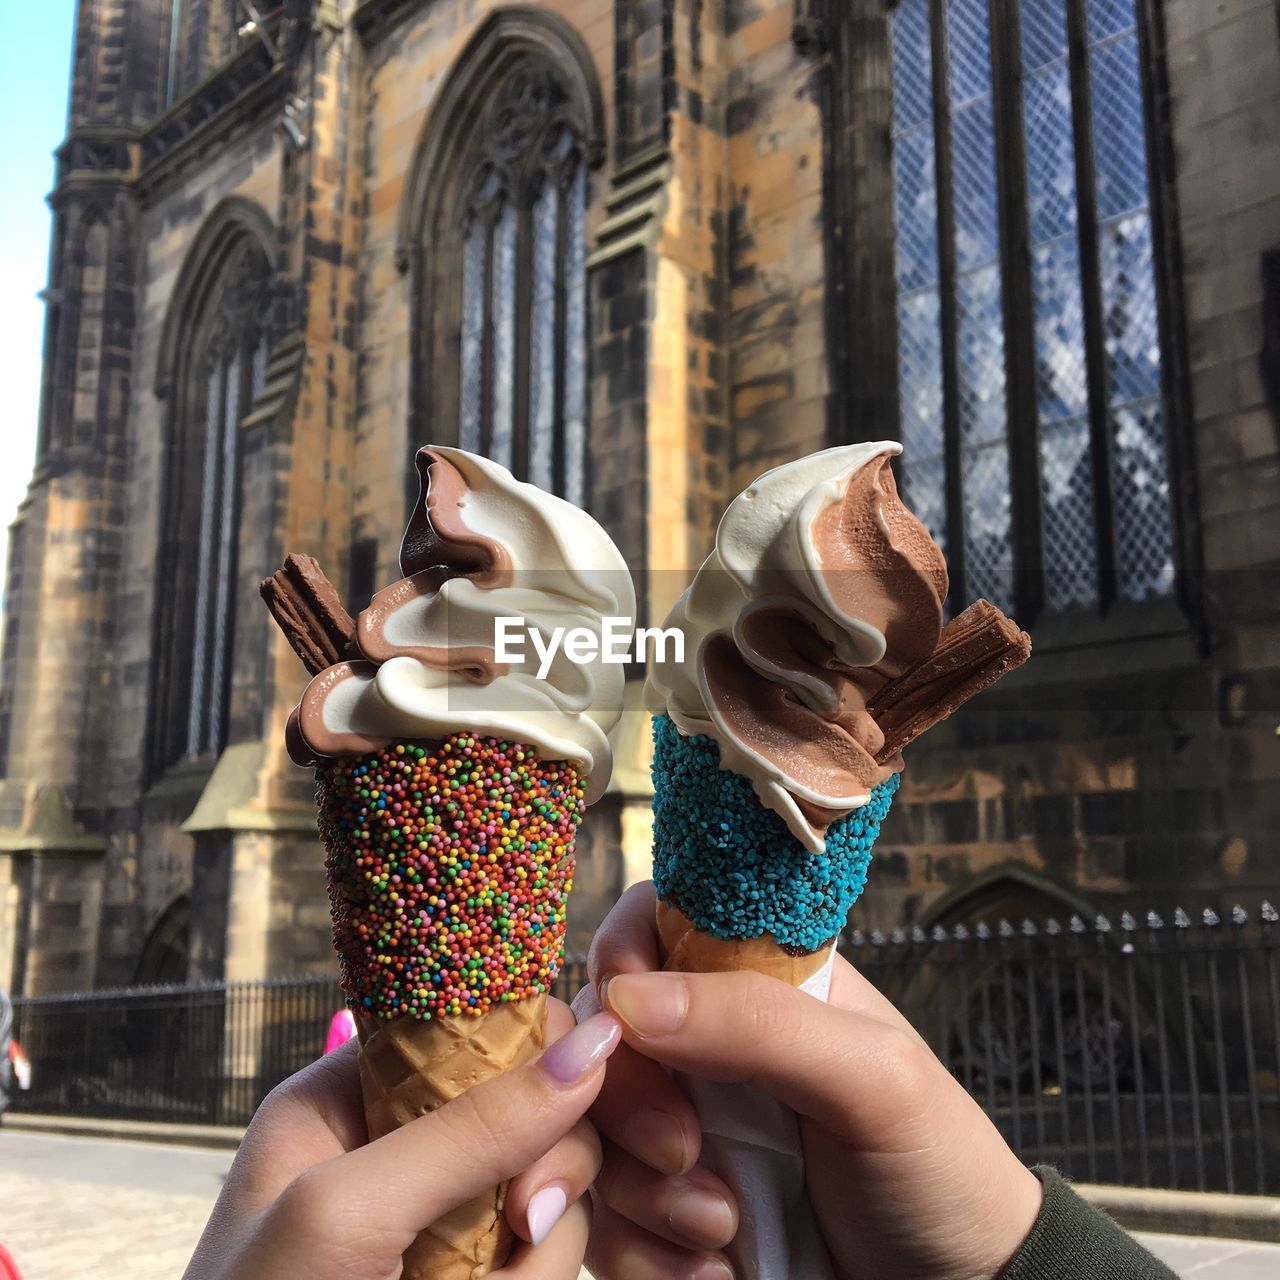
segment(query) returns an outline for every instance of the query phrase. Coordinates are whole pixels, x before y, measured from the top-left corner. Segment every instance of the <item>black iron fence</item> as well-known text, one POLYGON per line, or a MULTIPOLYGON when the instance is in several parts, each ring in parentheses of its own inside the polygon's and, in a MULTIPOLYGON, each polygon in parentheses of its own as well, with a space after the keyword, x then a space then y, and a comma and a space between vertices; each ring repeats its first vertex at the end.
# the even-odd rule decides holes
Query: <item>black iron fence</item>
MULTIPOLYGON (((1280 916, 1265 902, 1256 914, 1237 907, 1224 919, 1207 910, 1194 922, 1180 910, 1167 922, 1158 917, 1008 923, 851 935, 841 940, 844 954, 895 1001, 1028 1162, 1051 1161, 1076 1179, 1145 1186, 1280 1194, 1280 916)), ((16 1031, 33 1065, 32 1088, 12 1100, 23 1111, 215 1124, 244 1124, 270 1088, 318 1056, 341 994, 327 978, 133 989, 15 1001, 16 1031)), ((556 993, 569 999, 586 978, 581 961, 563 970, 556 993)))
POLYGON ((1179 909, 1168 923, 1154 912, 1139 921, 1127 912, 1115 923, 1107 919, 984 924, 867 935, 857 931, 843 941, 844 954, 899 1006, 1028 1163, 1050 1161, 1078 1180, 1152 1187, 1280 1194, 1280 916, 1267 902, 1253 915, 1237 905, 1225 919, 1208 909, 1195 921, 1179 909))
MULTIPOLYGON (((13 1110, 94 1118, 127 1119, 213 1125, 244 1125, 273 1086, 321 1056, 332 1017, 344 1000, 335 980, 327 978, 291 978, 262 981, 111 989, 98 992, 14 999, 15 1034, 32 1066, 30 1090, 11 1094, 13 1110)), ((585 981, 585 964, 576 960, 564 965, 556 991, 569 1000, 585 981)))

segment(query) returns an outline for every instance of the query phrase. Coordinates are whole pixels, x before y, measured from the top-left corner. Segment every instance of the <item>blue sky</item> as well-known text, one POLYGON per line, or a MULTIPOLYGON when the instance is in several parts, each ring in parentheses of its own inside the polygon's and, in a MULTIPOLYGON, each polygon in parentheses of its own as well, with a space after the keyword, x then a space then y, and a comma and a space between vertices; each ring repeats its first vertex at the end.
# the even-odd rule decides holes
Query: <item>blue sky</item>
POLYGON ((46 285, 50 211, 44 199, 53 185, 53 150, 64 137, 75 8, 75 0, 44 0, 25 7, 20 21, 0 46, 0 120, 4 120, 6 137, 3 188, 0 192, 0 379, 4 453, 0 473, 0 553, 7 549, 8 526, 25 491, 33 463, 45 308, 36 295, 46 285))

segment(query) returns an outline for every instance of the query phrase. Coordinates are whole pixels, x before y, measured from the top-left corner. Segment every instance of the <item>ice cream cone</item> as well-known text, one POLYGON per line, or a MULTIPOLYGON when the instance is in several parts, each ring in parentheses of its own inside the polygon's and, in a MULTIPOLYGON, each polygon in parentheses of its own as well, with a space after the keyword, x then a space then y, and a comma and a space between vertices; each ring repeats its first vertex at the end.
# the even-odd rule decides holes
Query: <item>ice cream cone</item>
MULTIPOLYGON (((316 767, 318 812, 343 988, 361 1035, 360 1068, 369 1135, 373 1141, 536 1055, 544 1045, 547 998, 563 959, 566 899, 573 883, 575 833, 586 806, 605 792, 613 764, 608 735, 623 711, 624 674, 609 659, 497 660, 497 622, 521 618, 528 632, 553 637, 635 617, 634 589, 625 561, 604 530, 585 512, 514 477, 486 458, 456 449, 427 447, 416 456, 421 492, 400 547, 401 578, 382 589, 354 622, 315 560, 295 554, 261 588, 267 606, 313 677, 287 724, 286 745, 295 764, 316 767)), ((502 1215, 506 1189, 499 1187, 432 1224, 404 1254, 403 1280, 477 1280, 505 1262, 512 1242, 502 1215)))
POLYGON ((749 940, 724 939, 697 930, 693 923, 677 908, 659 900, 657 904, 657 920, 665 970, 672 971, 702 973, 753 971, 798 987, 819 975, 831 960, 834 943, 812 952, 795 952, 784 947, 768 934, 749 940))
MULTIPOLYGON (((546 995, 502 1005, 484 1016, 439 1018, 427 1021, 411 1018, 389 1020, 361 1019, 359 1064, 369 1136, 372 1141, 452 1100, 475 1085, 527 1062, 545 1046, 546 995)), ((504 1263, 514 1240, 503 1214, 506 1190, 504 1184, 452 1211, 421 1234, 405 1255, 402 1280, 476 1280, 504 1263)))
MULTIPOLYGON (((899 498, 891 465, 901 446, 880 440, 825 450, 766 472, 732 502, 717 527, 715 547, 664 622, 685 637, 684 657, 650 668, 644 701, 654 715, 653 848, 658 930, 666 969, 687 972, 757 971, 825 1000, 829 997, 835 940, 866 884, 874 845, 899 784, 903 747, 1028 657, 1031 641, 995 607, 982 601, 942 627, 949 584, 943 552, 899 498)), ((703 1125, 702 1160, 738 1193, 742 1222, 728 1253, 739 1280, 833 1280, 836 1274, 807 1196, 800 1119, 776 1098, 747 1083, 718 1083, 692 1078, 684 1082, 703 1125)))
MULTIPOLYGON (((543 763, 531 748, 457 735, 429 749, 413 743, 337 762, 320 772, 317 797, 343 985, 356 1012, 361 1042, 359 1065, 370 1141, 444 1105, 473 1087, 535 1057, 545 1043, 547 994, 563 956, 565 902, 573 880, 573 836, 580 814, 581 791, 571 766, 543 763)), ((476 1280, 505 1263, 514 1240, 503 1216, 506 1189, 500 1185, 451 1212, 421 1234, 404 1256, 403 1280, 476 1280)))

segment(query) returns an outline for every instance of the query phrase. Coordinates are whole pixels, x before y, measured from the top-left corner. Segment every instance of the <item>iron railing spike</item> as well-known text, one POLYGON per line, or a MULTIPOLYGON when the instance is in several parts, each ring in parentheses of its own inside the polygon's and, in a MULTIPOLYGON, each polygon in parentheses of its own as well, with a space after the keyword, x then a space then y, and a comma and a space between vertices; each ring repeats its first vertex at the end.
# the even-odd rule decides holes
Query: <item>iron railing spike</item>
POLYGON ((870 934, 870 941, 873 946, 880 947, 884 945, 885 941, 884 935, 878 930, 872 930, 870 934))
POLYGON ((1190 919, 1186 912, 1180 907, 1175 909, 1174 918, 1174 924, 1176 928, 1183 929, 1190 927, 1190 919))
POLYGON ((923 928, 917 924, 911 929, 911 940, 913 944, 924 944, 927 940, 927 936, 923 928))
POLYGON ((1054 917, 1050 917, 1046 922, 1045 927, 1045 932, 1049 935, 1055 937, 1060 935, 1062 928, 1058 921, 1054 917))
POLYGON ((1146 918, 1146 922, 1148 929, 1155 930, 1161 929, 1165 926, 1162 918, 1156 911, 1148 911, 1146 918))
POLYGON ((1220 923, 1220 918, 1217 912, 1210 908, 1205 908, 1202 913, 1202 918, 1203 924, 1207 927, 1217 927, 1220 923))
POLYGON ((1068 925, 1069 930, 1075 934, 1081 934, 1086 932, 1086 927, 1081 917, 1077 914, 1073 914, 1070 919, 1068 925))
POLYGON ((985 940, 989 939, 991 935, 991 931, 989 926, 986 921, 979 921, 975 928, 975 935, 978 939, 985 940))
POLYGON ((895 945, 900 945, 905 943, 907 936, 904 930, 900 927, 895 927, 890 934, 890 940, 895 945))
POLYGON ((1024 937, 1033 937, 1038 936, 1038 932, 1036 924, 1028 918, 1024 918, 1020 927, 1021 932, 1024 937))
POLYGON ((1006 938, 1013 936, 1014 929, 1010 922, 1003 917, 998 924, 998 932, 1001 937, 1006 938))
POLYGON ((947 931, 943 925, 937 923, 934 927, 931 933, 932 940, 937 943, 941 943, 947 941, 947 931))
POLYGON ((1232 907, 1231 916, 1233 924, 1240 926, 1247 924, 1249 918, 1246 910, 1241 904, 1237 904, 1232 907))
POLYGON ((1111 923, 1107 917, 1103 914, 1099 913, 1095 921, 1095 930, 1100 933, 1107 933, 1111 931, 1112 927, 1111 923))
POLYGON ((1120 923, 1121 929, 1127 932, 1132 932, 1137 928, 1137 924, 1132 914, 1128 911, 1124 911, 1121 916, 1120 923))
POLYGON ((970 936, 969 930, 963 923, 959 923, 953 928, 952 936, 955 941, 962 942, 967 941, 970 936))
POLYGON ((856 928, 852 931, 851 938, 852 945, 859 947, 865 945, 866 939, 865 935, 861 929, 856 928))
POLYGON ((1280 920, 1280 914, 1272 904, 1268 900, 1264 900, 1260 909, 1260 915, 1263 921, 1267 923, 1274 923, 1280 920))

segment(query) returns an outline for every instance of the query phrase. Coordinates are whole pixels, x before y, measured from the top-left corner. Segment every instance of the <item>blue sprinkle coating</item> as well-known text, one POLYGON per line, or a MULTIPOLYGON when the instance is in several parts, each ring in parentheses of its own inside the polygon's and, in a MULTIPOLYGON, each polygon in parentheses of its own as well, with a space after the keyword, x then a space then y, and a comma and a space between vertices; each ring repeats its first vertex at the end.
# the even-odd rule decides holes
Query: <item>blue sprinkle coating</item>
POLYGON ((720 768, 717 742, 704 735, 683 736, 666 714, 654 718, 654 877, 659 898, 677 904, 699 930, 722 938, 744 940, 768 933, 782 944, 813 952, 841 931, 848 913, 865 886, 872 849, 901 780, 897 774, 875 788, 868 803, 830 826, 823 855, 813 854, 790 832, 781 816, 761 803, 747 778, 720 768))

